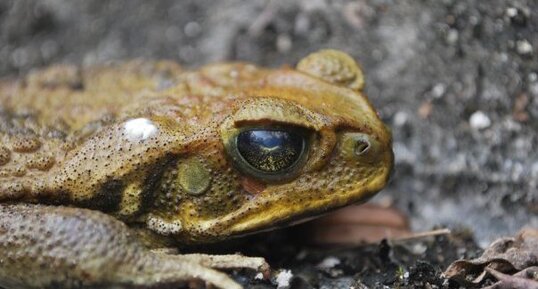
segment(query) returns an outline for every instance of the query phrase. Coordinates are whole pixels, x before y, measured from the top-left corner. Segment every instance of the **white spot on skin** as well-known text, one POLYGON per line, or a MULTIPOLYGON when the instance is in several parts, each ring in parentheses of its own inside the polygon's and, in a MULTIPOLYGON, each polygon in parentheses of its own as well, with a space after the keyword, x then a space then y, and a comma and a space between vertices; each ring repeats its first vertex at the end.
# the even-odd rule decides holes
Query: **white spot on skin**
POLYGON ((288 288, 290 285, 291 277, 292 279, 293 275, 291 272, 291 270, 281 270, 276 277, 277 289, 281 289, 288 288))
POLYGON ((475 129, 484 129, 490 126, 491 125, 491 121, 490 119, 484 112, 480 111, 475 111, 471 116, 469 120, 471 127, 475 129))
POLYGON ((124 132, 128 140, 133 141, 141 141, 153 136, 157 133, 158 129, 156 125, 150 120, 146 118, 135 118, 137 119, 132 119, 125 122, 123 126, 124 132))

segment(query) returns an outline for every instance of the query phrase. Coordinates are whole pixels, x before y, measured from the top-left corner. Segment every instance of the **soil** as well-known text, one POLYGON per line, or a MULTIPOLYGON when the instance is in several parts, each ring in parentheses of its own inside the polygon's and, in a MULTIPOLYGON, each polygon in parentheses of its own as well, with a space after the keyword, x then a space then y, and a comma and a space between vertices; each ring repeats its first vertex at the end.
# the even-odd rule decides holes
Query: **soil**
MULTIPOLYGON (((296 228, 262 234, 241 240, 235 240, 225 244, 217 244, 203 248, 191 248, 194 252, 227 253, 239 252, 251 256, 264 256, 271 265, 273 271, 270 280, 255 280, 256 273, 242 270, 232 272, 232 276, 247 288, 256 289, 280 288, 299 289, 321 288, 326 289, 358 289, 369 288, 373 289, 402 288, 462 288, 458 283, 444 278, 441 273, 454 261, 461 258, 475 258, 481 255, 482 251, 473 240, 471 231, 465 230, 458 230, 450 234, 431 237, 394 241, 384 240, 376 244, 342 247, 310 246, 301 231, 296 228), (279 287, 278 275, 289 273, 289 286, 279 287)), ((494 280, 486 280, 484 284, 491 284, 494 280)))
MULTIPOLYGON (((389 244, 339 249, 315 248, 297 244, 296 240, 279 237, 273 243, 260 239, 261 247, 247 249, 267 257, 276 268, 292 269, 294 288, 362 288, 359 281, 371 288, 443 288, 452 286, 438 275, 451 260, 477 253, 476 244, 483 247, 496 237, 515 234, 523 226, 538 227, 538 39, 538 2, 530 0, 440 0, 400 1, 382 0, 360 1, 326 0, 271 1, 209 0, 174 1, 113 0, 109 1, 68 0, 0 0, 0 77, 20 74, 57 62, 89 64, 139 57, 175 59, 189 68, 215 61, 244 60, 269 66, 295 63, 309 52, 324 48, 333 48, 347 51, 361 63, 366 75, 366 91, 383 119, 393 130, 396 165, 392 183, 372 201, 390 201, 411 217, 413 230, 422 231, 435 227, 467 228, 476 239, 474 244, 468 234, 439 237, 434 240, 420 240, 402 245, 389 244), (330 269, 317 269, 315 265, 333 255, 341 263, 330 269)), ((271 288, 275 286, 261 282, 249 288, 271 288)), ((239 279, 247 273, 240 272, 239 279)))

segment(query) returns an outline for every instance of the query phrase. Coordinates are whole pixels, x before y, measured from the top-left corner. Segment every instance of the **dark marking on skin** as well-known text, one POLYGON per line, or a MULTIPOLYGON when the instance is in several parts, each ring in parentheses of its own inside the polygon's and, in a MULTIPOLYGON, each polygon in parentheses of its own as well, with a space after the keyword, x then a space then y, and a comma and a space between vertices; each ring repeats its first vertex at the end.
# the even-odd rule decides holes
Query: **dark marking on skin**
POLYGON ((72 194, 68 191, 41 191, 38 195, 36 199, 37 199, 37 203, 48 205, 53 205, 57 206, 70 203, 70 197, 72 194))
POLYGON ((2 145, 0 145, 0 166, 7 164, 10 160, 11 158, 11 151, 2 145))
POLYGON ((118 210, 122 198, 122 194, 125 186, 121 180, 109 180, 103 184, 93 197, 89 199, 79 202, 78 205, 85 208, 95 209, 104 212, 113 212, 118 210))
POLYGON ((144 186, 141 195, 141 203, 139 209, 137 213, 143 212, 150 207, 154 203, 156 196, 155 191, 157 191, 157 186, 166 168, 170 168, 172 164, 175 164, 177 160, 177 157, 171 155, 167 155, 162 161, 157 162, 157 163, 152 170, 149 170, 150 174, 146 178, 144 182, 144 186))

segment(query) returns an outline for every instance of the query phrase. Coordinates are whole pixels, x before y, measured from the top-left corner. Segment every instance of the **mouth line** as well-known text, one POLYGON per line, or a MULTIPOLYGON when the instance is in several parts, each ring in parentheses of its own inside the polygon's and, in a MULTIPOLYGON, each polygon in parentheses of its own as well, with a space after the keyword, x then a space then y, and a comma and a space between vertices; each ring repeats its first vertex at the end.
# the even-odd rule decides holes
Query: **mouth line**
POLYGON ((311 216, 299 217, 292 217, 289 219, 279 221, 275 224, 262 228, 255 229, 248 231, 235 232, 228 236, 234 238, 239 238, 260 233, 283 229, 289 227, 305 223, 323 216, 331 212, 327 212, 321 213, 311 216))
POLYGON ((212 231, 211 228, 221 227, 225 230, 219 230, 219 237, 239 237, 286 227, 308 221, 317 218, 337 209, 366 200, 365 195, 372 195, 367 191, 357 192, 350 194, 328 197, 310 204, 306 207, 300 208, 287 209, 278 210, 278 207, 271 207, 273 198, 267 199, 257 205, 260 206, 267 206, 268 211, 274 212, 276 208, 276 213, 257 218, 252 218, 252 214, 246 212, 251 211, 251 207, 247 206, 242 207, 240 210, 228 215, 220 220, 210 220, 205 222, 203 226, 207 232, 212 231))

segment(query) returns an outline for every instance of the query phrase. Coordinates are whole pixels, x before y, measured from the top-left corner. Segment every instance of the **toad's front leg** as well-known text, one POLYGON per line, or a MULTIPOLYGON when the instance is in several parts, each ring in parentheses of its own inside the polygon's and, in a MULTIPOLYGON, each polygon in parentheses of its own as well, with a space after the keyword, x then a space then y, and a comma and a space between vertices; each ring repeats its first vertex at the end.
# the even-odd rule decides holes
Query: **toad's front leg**
POLYGON ((262 269, 267 268, 267 264, 260 258, 223 256, 215 257, 204 255, 170 255, 154 252, 143 246, 136 236, 126 225, 110 216, 99 212, 84 209, 35 205, 16 205, 0 204, 0 286, 7 289, 16 288, 157 288, 161 286, 182 286, 196 280, 204 281, 220 288, 233 289, 242 287, 224 274, 209 267, 246 267, 262 269))

